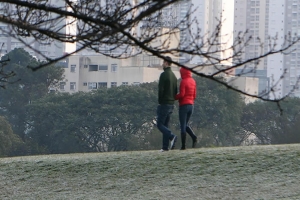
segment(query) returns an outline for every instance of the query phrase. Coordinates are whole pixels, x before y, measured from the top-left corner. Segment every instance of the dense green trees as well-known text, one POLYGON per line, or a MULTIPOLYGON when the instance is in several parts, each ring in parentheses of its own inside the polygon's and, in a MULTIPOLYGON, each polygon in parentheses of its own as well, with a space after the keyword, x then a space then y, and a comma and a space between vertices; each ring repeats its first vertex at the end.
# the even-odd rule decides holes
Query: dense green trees
POLYGON ((23 148, 25 148, 24 144, 19 136, 18 136, 14 134, 10 125, 4 117, 0 116, 0 157, 5 156, 11 156, 20 154, 23 148))
POLYGON ((300 142, 299 126, 300 118, 300 98, 286 98, 281 104, 281 108, 283 109, 283 113, 281 113, 276 104, 272 103, 261 102, 257 102, 250 104, 245 107, 241 121, 242 121, 241 126, 249 133, 254 133, 260 141, 261 144, 275 144, 292 143, 296 143, 300 142))
MULTIPOLYGON (((45 147, 49 153, 64 153, 88 151, 114 151, 143 149, 145 135, 150 133, 153 128, 152 120, 155 118, 156 98, 156 94, 152 89, 148 90, 149 84, 144 84, 140 86, 134 86, 118 87, 109 89, 105 88, 88 93, 64 94, 50 95, 28 106, 30 111, 32 127, 28 134, 36 143, 45 147)), ((155 83, 151 83, 152 87, 157 87, 155 83)))
MULTIPOLYGON (((94 151, 105 151, 138 150, 160 148, 161 142, 161 135, 155 126, 155 122, 157 102, 157 82, 134 86, 118 87, 109 89, 105 88, 96 90, 89 93, 61 94, 57 94, 49 95, 27 106, 33 123, 28 135, 41 149, 31 150, 37 153, 41 150, 45 150, 49 153, 64 153, 94 151)), ((192 125, 201 141, 201 146, 220 145, 237 145, 239 140, 236 134, 239 129, 239 122, 244 104, 238 93, 228 91, 223 87, 211 81, 210 82, 204 81, 199 78, 197 81, 199 85, 198 90, 198 96, 195 106, 195 113, 192 119, 192 125)), ((178 110, 176 107, 171 122, 172 129, 177 135, 179 132, 178 110)))
POLYGON ((242 99, 240 94, 231 90, 229 90, 225 87, 210 80, 206 80, 199 77, 196 77, 195 79, 197 83, 197 97, 195 103, 195 111, 193 116, 191 120, 194 129, 196 129, 202 140, 200 141, 202 146, 211 145, 224 146, 233 145, 237 145, 241 142, 239 141, 240 125, 240 120, 245 103, 242 99))
MULTIPOLYGON (((5 89, 0 90, 0 114, 6 118, 0 117, 0 156, 24 155, 33 154, 116 151, 157 149, 161 148, 161 134, 155 126, 155 122, 157 102, 157 82, 142 84, 138 86, 125 86, 113 88, 102 88, 88 93, 80 92, 74 94, 62 93, 48 93, 49 85, 55 85, 62 77, 62 69, 57 67, 49 67, 41 69, 36 72, 27 69, 27 64, 33 65, 39 62, 22 49, 16 49, 7 55, 10 59, 6 69, 18 71, 15 84, 11 84, 5 89)), ((240 95, 213 81, 195 77, 197 84, 197 98, 195 102, 195 112, 191 119, 191 124, 200 142, 198 147, 213 146, 225 146, 240 145, 249 134, 255 134, 261 144, 275 144, 300 142, 300 137, 297 131, 300 123, 300 98, 290 98, 280 104, 283 110, 282 116, 276 104, 259 101, 246 105, 240 95)), ((172 116, 170 125, 175 134, 179 135, 178 103, 172 116)))
MULTIPOLYGON (((28 114, 27 105, 32 104, 36 100, 48 94, 49 85, 55 86, 61 78, 62 80, 63 70, 64 69, 52 66, 37 71, 33 71, 27 67, 30 66, 36 66, 42 63, 41 62, 32 57, 30 54, 22 49, 15 49, 1 58, 1 62, 6 67, 2 68, 5 72, 9 72, 13 71, 16 75, 10 78, 11 84, 6 85, 5 89, 0 89, 0 115, 4 116, 10 124, 14 134, 17 134, 21 138, 23 142, 28 143, 26 134, 30 128, 31 121, 29 121, 28 114)), ((23 148, 23 152, 19 152, 18 155, 25 155, 29 153, 28 150, 23 148)), ((27 147, 31 145, 26 144, 27 147)))
POLYGON ((22 49, 15 49, 10 52, 1 58, 2 61, 8 60, 5 65, 5 71, 13 71, 17 74, 9 80, 14 83, 8 85, 6 88, 1 90, 0 101, 0 115, 5 115, 8 120, 12 126, 14 133, 18 134, 24 141, 25 137, 25 133, 30 123, 27 119, 27 114, 26 105, 30 104, 36 100, 46 95, 48 91, 50 85, 55 85, 58 81, 62 79, 63 70, 64 69, 52 66, 36 71, 33 71, 27 67, 30 66, 38 66, 41 62, 32 57, 30 54, 22 49))

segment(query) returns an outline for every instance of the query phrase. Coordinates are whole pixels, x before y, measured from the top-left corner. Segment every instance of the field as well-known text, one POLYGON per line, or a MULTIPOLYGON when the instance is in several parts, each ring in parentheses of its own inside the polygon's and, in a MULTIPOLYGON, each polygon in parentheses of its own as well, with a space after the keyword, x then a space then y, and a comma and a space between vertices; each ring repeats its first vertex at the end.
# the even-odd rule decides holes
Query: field
POLYGON ((185 151, 175 150, 167 152, 149 151, 119 152, 36 156, 5 158, 0 158, 0 199, 124 199, 202 199, 207 200, 226 199, 230 200, 237 199, 251 199, 255 200, 270 199, 300 199, 300 144, 292 145, 279 145, 219 148, 209 148, 189 149, 185 151))

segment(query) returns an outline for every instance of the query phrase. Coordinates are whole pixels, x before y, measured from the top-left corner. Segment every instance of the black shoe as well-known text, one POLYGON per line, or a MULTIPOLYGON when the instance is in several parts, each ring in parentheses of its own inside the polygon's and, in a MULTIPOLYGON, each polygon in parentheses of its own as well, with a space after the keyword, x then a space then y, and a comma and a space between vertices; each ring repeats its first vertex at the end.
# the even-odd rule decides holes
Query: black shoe
POLYGON ((175 147, 175 145, 177 140, 177 136, 175 135, 171 141, 171 145, 170 143, 171 148, 169 149, 173 150, 175 147))
POLYGON ((198 138, 194 139, 192 144, 192 148, 195 148, 197 143, 197 139, 198 138))
POLYGON ((181 147, 180 150, 186 150, 186 148, 185 147, 181 147))

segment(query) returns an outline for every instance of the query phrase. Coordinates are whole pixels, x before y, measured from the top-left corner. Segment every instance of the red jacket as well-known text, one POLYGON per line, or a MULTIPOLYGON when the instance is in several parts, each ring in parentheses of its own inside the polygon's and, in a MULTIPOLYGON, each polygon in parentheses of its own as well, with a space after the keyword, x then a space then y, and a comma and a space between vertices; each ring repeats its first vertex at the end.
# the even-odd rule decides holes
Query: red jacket
POLYGON ((184 68, 181 68, 180 71, 181 77, 182 79, 180 85, 180 90, 178 94, 175 97, 176 100, 179 100, 179 105, 194 104, 194 100, 196 97, 196 83, 194 79, 193 80, 192 75, 190 71, 184 68))

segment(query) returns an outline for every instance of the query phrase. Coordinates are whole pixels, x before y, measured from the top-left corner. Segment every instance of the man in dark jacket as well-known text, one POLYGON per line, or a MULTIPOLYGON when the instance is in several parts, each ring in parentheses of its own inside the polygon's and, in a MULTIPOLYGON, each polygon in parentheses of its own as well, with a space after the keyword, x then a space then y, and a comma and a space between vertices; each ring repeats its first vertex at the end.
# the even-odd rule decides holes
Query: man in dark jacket
POLYGON ((168 151, 169 149, 169 141, 171 141, 170 149, 174 149, 175 148, 175 144, 177 140, 177 136, 173 134, 171 130, 168 128, 169 120, 174 108, 175 95, 176 95, 178 90, 177 87, 177 79, 171 69, 171 64, 172 60, 171 58, 167 56, 164 61, 163 64, 163 68, 164 72, 162 72, 159 79, 158 90, 158 102, 159 104, 157 108, 157 125, 158 129, 162 132, 163 136, 163 142, 161 151, 168 151))

